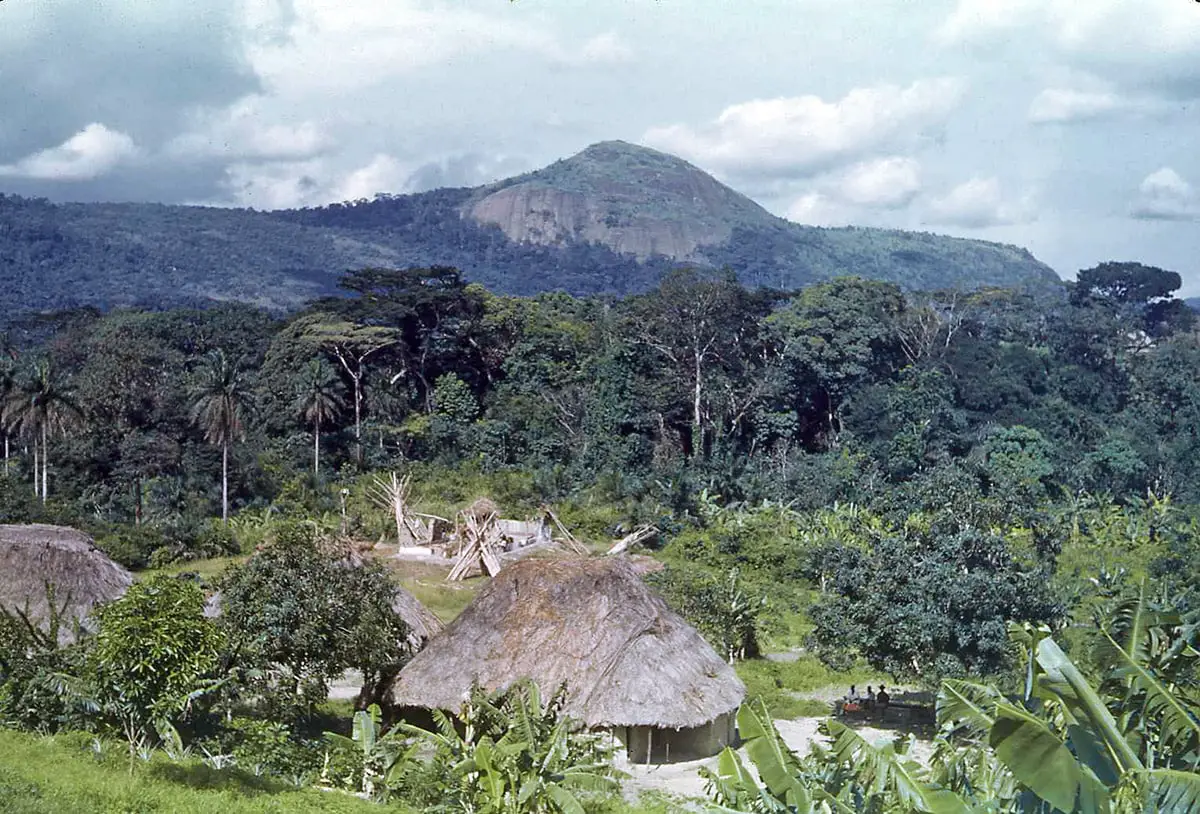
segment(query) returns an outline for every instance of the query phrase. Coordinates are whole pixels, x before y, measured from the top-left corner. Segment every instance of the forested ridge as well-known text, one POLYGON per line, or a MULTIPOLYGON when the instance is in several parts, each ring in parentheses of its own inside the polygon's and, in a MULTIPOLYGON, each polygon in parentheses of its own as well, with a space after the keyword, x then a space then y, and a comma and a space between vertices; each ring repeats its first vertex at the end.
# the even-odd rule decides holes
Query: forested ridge
POLYGON ((645 148, 614 142, 598 145, 537 172, 478 188, 445 189, 302 209, 271 211, 133 203, 59 203, 0 194, 0 321, 25 313, 80 307, 178 307, 237 300, 281 313, 298 309, 313 298, 337 293, 338 276, 354 268, 450 265, 495 293, 525 295, 558 290, 577 296, 638 294, 654 287, 665 272, 682 265, 732 270, 744 285, 794 289, 853 270, 864 277, 895 282, 907 290, 998 285, 1048 289, 1058 285, 1055 273, 1023 249, 994 243, 895 230, 809 227, 779 219, 686 162, 645 148), (532 188, 559 203, 518 203, 511 217, 573 227, 548 239, 514 239, 493 222, 467 211, 493 193, 502 195, 515 185, 532 188), (663 250, 635 253, 624 241, 633 235, 653 246, 666 239, 663 250), (670 236, 689 234, 687 245, 672 253, 670 236), (573 218, 583 218, 596 228, 585 233, 573 218), (699 188, 711 194, 699 207, 694 193, 699 188))

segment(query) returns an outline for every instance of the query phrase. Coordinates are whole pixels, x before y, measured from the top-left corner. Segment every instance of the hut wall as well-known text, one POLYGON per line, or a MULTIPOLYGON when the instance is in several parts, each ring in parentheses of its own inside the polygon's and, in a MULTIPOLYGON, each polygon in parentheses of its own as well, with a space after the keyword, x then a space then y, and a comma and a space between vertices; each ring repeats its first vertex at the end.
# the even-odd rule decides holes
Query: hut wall
POLYGON ((732 713, 725 713, 704 726, 676 730, 647 727, 618 727, 614 732, 625 748, 629 761, 633 763, 666 763, 702 759, 715 755, 726 746, 736 743, 736 723, 732 713))

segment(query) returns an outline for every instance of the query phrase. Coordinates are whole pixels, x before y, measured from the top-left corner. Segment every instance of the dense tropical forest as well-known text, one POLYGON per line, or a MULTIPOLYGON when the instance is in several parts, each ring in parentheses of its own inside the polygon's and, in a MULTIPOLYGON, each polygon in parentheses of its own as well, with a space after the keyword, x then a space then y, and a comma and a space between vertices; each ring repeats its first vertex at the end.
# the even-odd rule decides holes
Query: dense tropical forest
MULTIPOLYGON (((365 690, 342 740, 324 702, 330 680, 352 667, 381 688, 409 655, 387 607, 387 575, 378 563, 345 569, 323 550, 323 532, 372 540, 387 536, 389 519, 369 498, 375 473, 406 472, 423 500, 448 505, 487 493, 515 517, 549 504, 581 536, 609 540, 645 524, 658 530, 649 547, 666 568, 648 578, 739 670, 754 697, 737 719, 757 775, 729 751, 709 779, 712 805, 739 811, 1200 810, 1197 640, 1200 498, 1200 337, 1175 273, 1134 263, 1101 263, 1053 293, 998 289, 904 292, 895 284, 845 276, 795 291, 743 287, 731 274, 676 269, 649 292, 627 296, 496 295, 448 267, 360 269, 341 278, 339 291, 283 318, 244 304, 162 310, 72 310, 31 317, 11 326, 0 374, 4 450, 0 523, 47 522, 84 528, 113 559, 147 575, 99 614, 99 633, 66 648, 10 614, 0 626, 0 723, 25 730, 115 732, 135 754, 229 754, 275 784, 335 786, 423 811, 622 811, 604 743, 568 729, 548 688, 471 699, 465 732, 446 717, 432 729, 390 724, 385 698, 365 690), (801 649, 826 678, 874 675, 940 691, 938 752, 931 768, 915 767, 899 746, 875 747, 838 722, 825 725, 833 746, 800 761, 780 746, 771 718, 788 717, 786 689, 800 673, 754 657, 769 646, 801 649), (226 599, 219 621, 202 615, 207 563, 220 556, 235 564, 212 583, 226 599)), ((0 787, 27 782, 0 769, 0 787)))

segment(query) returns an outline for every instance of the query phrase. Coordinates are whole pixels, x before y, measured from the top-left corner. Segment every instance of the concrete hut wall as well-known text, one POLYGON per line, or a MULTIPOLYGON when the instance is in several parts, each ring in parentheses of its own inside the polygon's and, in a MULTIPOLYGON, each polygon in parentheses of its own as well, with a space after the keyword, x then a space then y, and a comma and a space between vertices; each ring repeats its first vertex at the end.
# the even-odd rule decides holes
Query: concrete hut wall
POLYGON ((706 758, 715 755, 725 747, 736 743, 736 722, 732 712, 722 715, 707 724, 698 727, 681 729, 666 729, 650 727, 615 727, 613 733, 625 748, 629 761, 636 763, 665 763, 706 758))

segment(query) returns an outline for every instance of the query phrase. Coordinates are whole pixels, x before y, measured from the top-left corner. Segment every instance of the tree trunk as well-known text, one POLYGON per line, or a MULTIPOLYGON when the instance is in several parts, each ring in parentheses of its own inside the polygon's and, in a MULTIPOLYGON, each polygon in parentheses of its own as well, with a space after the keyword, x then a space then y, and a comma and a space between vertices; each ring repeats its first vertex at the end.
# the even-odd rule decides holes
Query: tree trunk
POLYGON ((700 353, 696 353, 694 357, 695 365, 695 371, 693 409, 692 455, 703 457, 704 447, 703 430, 701 424, 702 370, 702 357, 700 353))
POLYGON ((35 434, 33 441, 33 461, 34 465, 33 472, 33 483, 35 490, 35 497, 40 497, 39 474, 39 455, 38 440, 35 434))
POLYGON ((10 468, 10 440, 8 434, 5 432, 4 443, 4 473, 5 477, 8 477, 10 468))
POLYGON ((362 455, 361 434, 361 407, 362 399, 360 382, 361 376, 361 367, 360 369, 360 377, 353 377, 354 385, 355 418, 356 464, 361 468, 363 459, 362 455))
POLYGON ((135 478, 134 488, 135 490, 135 526, 139 526, 142 524, 143 512, 142 480, 140 476, 135 478))
POLYGON ((47 474, 48 466, 48 428, 45 422, 42 426, 42 491, 41 495, 42 503, 45 504, 48 496, 48 478, 47 474))
POLYGON ((320 432, 320 422, 319 418, 315 421, 314 432, 314 478, 319 478, 319 458, 320 450, 319 446, 320 432))
POLYGON ((222 516, 223 524, 228 525, 228 442, 222 443, 222 516))

